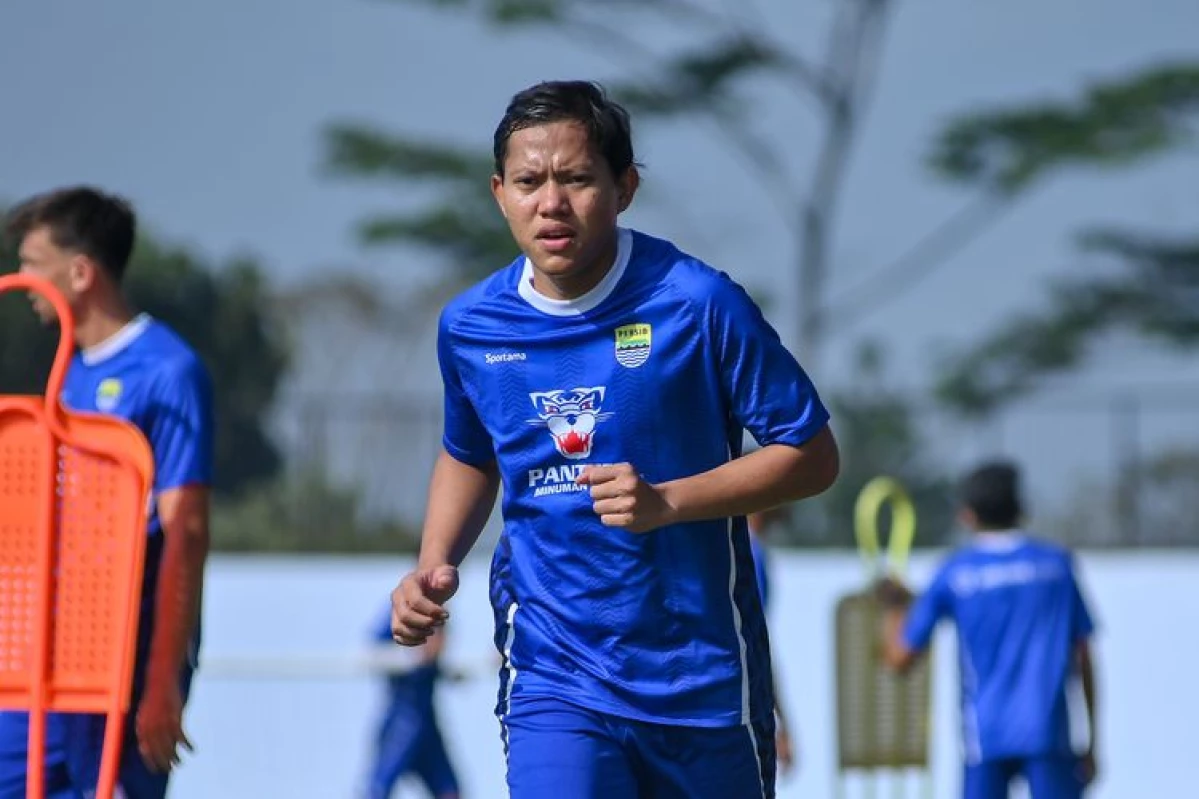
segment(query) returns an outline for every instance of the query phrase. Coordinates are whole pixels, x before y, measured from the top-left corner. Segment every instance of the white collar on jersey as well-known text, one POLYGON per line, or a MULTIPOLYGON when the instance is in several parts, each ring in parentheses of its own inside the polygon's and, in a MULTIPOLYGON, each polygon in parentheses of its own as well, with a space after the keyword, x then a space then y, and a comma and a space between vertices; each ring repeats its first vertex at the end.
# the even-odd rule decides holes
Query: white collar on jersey
POLYGON ((618 228, 618 247, 615 261, 612 267, 600 282, 592 289, 580 297, 569 300, 555 300, 542 295, 533 288, 533 268, 529 259, 525 257, 518 287, 519 295, 536 309, 547 314, 557 316, 575 316, 589 311, 595 308, 609 296, 625 272, 629 262, 632 248, 632 233, 628 229, 618 228))
POLYGON ((150 324, 152 318, 147 314, 141 313, 114 334, 102 342, 82 350, 81 355, 82 362, 87 365, 95 365, 111 358, 120 353, 141 335, 150 324))
POLYGON ((1025 537, 1019 529, 1009 529, 1000 531, 988 531, 975 533, 972 538, 972 546, 980 550, 994 552, 1006 552, 1018 548, 1024 541, 1025 537))

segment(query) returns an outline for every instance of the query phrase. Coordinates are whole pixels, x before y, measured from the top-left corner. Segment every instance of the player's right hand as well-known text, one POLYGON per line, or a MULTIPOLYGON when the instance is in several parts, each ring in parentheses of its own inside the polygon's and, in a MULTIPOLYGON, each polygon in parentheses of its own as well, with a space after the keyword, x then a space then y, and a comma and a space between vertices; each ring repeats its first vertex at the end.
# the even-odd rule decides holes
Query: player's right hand
POLYGON ((418 646, 424 643, 435 630, 444 624, 450 616, 443 606, 456 593, 459 583, 457 568, 446 564, 432 568, 419 568, 405 576, 391 594, 392 604, 391 628, 394 642, 404 646, 418 646))
POLYGON ((902 581, 893 576, 886 576, 877 580, 874 586, 874 593, 877 600, 886 609, 899 609, 904 608, 911 604, 913 597, 912 593, 902 581))

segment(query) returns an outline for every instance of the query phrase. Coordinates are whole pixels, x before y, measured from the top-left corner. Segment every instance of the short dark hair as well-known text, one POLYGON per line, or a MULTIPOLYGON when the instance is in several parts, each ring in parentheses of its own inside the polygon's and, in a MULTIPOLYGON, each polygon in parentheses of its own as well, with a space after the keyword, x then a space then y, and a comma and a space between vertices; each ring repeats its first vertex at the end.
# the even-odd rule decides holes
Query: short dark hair
POLYGON ((981 465, 968 474, 961 484, 961 500, 964 506, 973 512, 977 519, 979 526, 985 529, 1007 529, 1017 526, 1023 513, 1020 491, 1020 476, 1018 468, 1009 461, 993 461, 981 465))
POLYGON ((635 163, 629 115, 625 108, 610 98, 600 84, 587 81, 550 81, 536 84, 513 96, 495 132, 493 148, 495 174, 502 176, 510 137, 519 130, 534 126, 564 121, 577 122, 586 129, 589 140, 601 154, 615 177, 619 178, 635 163))
POLYGON ((5 239, 15 248, 30 233, 39 228, 46 227, 55 246, 84 254, 96 261, 116 283, 122 280, 132 252, 136 235, 136 215, 130 203, 123 198, 89 186, 72 186, 53 190, 29 198, 19 204, 9 213, 4 226, 5 239))

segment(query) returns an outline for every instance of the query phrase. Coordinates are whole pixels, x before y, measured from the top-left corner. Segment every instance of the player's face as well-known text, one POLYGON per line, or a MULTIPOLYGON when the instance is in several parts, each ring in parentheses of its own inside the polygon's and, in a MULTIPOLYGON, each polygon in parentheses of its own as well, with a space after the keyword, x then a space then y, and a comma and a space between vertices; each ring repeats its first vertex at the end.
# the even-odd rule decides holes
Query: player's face
MULTIPOLYGON (((24 237, 19 249, 20 272, 45 279, 62 293, 71 307, 76 308, 80 296, 91 282, 91 266, 87 258, 75 252, 61 248, 54 243, 50 230, 44 226, 32 230, 24 237)), ((58 316, 49 301, 39 294, 31 294, 31 300, 34 310, 42 321, 48 323, 55 321, 58 316)))
POLYGON ((558 299, 569 299, 580 296, 598 283, 616 258, 617 216, 628 207, 637 188, 638 175, 632 166, 618 179, 590 141, 583 126, 574 122, 556 122, 521 129, 509 137, 503 176, 492 176, 492 191, 516 241, 534 266, 534 287, 543 294, 558 299))

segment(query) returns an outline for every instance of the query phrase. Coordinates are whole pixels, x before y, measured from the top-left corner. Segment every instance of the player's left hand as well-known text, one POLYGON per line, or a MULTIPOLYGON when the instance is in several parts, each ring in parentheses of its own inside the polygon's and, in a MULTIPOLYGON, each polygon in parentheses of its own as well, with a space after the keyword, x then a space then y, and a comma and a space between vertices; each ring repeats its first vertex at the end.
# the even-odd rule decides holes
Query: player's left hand
POLYGON ((181 690, 175 681, 164 681, 160 688, 153 683, 148 686, 138 708, 135 724, 135 729, 139 752, 144 762, 153 772, 165 773, 180 762, 179 745, 190 752, 193 748, 182 727, 183 700, 181 690))
POLYGON ((1097 779, 1098 775, 1098 768, 1093 749, 1089 749, 1081 758, 1079 764, 1080 778, 1084 785, 1089 786, 1093 784, 1097 779))
POLYGON ((622 463, 617 465, 587 467, 577 479, 578 484, 589 486, 594 511, 604 525, 621 528, 636 533, 646 532, 672 523, 675 511, 658 488, 644 480, 630 463, 622 463))
POLYGON ((781 727, 777 729, 775 741, 776 747, 776 754, 779 772, 784 776, 790 773, 795 764, 796 756, 789 733, 781 727))

